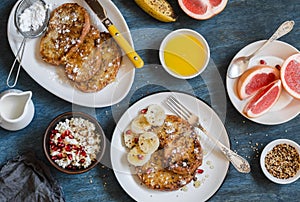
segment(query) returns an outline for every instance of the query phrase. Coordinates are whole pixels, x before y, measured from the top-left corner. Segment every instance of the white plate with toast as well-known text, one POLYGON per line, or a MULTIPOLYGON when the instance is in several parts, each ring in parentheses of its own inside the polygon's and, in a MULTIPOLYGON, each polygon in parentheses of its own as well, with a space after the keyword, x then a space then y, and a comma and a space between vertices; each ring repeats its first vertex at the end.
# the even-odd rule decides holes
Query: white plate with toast
MULTIPOLYGON (((113 105, 121 101, 128 93, 133 83, 135 71, 134 67, 128 58, 123 53, 123 57, 120 69, 117 76, 116 81, 110 84, 100 91, 93 93, 85 93, 80 91, 70 84, 70 80, 65 76, 64 66, 54 66, 43 61, 40 54, 39 49, 40 38, 27 39, 22 65, 23 69, 41 86, 53 94, 69 102, 79 105, 89 107, 104 107, 113 105)), ((133 43, 130 32, 125 20, 120 12, 111 0, 101 0, 102 6, 106 9, 108 16, 119 30, 133 47, 133 43)), ((18 33, 14 23, 14 12, 20 0, 19 0, 13 8, 9 17, 7 31, 9 44, 15 56, 23 38, 22 35, 18 33)), ((45 0, 45 2, 49 4, 52 10, 64 3, 77 3, 87 9, 90 15, 92 24, 96 26, 101 31, 107 31, 98 18, 83 0, 45 0)))
POLYGON ((200 186, 196 187, 193 180, 183 188, 175 191, 165 191, 151 190, 142 184, 134 172, 133 166, 130 166, 127 160, 127 155, 128 151, 125 147, 123 139, 123 133, 130 123, 138 114, 141 110, 146 108, 152 104, 157 104, 163 107, 167 115, 168 114, 173 114, 163 103, 168 96, 172 95, 178 99, 183 104, 193 111, 200 117, 200 121, 205 128, 221 142, 225 145, 229 147, 229 139, 223 124, 215 112, 206 104, 200 100, 188 94, 168 92, 162 92, 145 97, 134 104, 125 112, 118 122, 118 123, 113 134, 111 145, 111 157, 112 167, 118 181, 122 187, 134 200, 139 201, 205 201, 212 197, 222 184, 228 171, 229 162, 213 143, 210 142, 205 135, 201 135, 200 140, 204 156, 202 165, 198 168, 203 170, 205 172, 196 174, 197 180, 200 184, 200 186))
MULTIPOLYGON (((288 93, 283 90, 277 103, 266 113, 261 116, 254 118, 248 118, 243 112, 244 107, 251 98, 244 100, 240 100, 237 95, 236 88, 236 84, 238 79, 231 79, 228 77, 226 77, 226 86, 229 97, 231 101, 234 106, 242 115, 250 120, 260 124, 269 125, 274 125, 281 124, 290 120, 297 116, 300 112, 300 101, 292 98, 288 93)), ((249 67, 250 68, 256 65, 259 65, 262 59, 266 64, 271 66, 282 65, 283 61, 291 55, 299 52, 296 48, 287 43, 280 41, 276 40, 271 43, 254 57, 250 60, 249 67)), ((266 40, 262 40, 251 43, 242 49, 234 56, 233 60, 238 57, 242 56, 249 55, 259 48, 266 40)))

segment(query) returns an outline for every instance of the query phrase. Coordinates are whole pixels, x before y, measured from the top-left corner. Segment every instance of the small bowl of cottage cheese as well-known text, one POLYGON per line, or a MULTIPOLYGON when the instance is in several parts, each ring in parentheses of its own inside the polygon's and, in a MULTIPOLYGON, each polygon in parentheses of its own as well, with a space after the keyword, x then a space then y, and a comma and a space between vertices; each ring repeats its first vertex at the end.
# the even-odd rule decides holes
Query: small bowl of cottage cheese
POLYGON ((78 174, 86 172, 95 167, 101 160, 104 154, 106 145, 105 142, 105 135, 98 121, 93 117, 87 114, 80 112, 66 112, 53 119, 47 128, 44 135, 43 145, 45 154, 50 163, 57 169, 62 172, 69 174, 78 174))

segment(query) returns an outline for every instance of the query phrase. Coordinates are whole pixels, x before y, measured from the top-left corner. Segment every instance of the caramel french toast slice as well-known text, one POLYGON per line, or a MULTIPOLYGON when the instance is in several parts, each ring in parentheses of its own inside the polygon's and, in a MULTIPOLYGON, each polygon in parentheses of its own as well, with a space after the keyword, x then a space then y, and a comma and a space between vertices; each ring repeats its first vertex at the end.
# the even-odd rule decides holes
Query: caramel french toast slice
POLYGON ((79 82, 75 83, 75 86, 80 90, 84 92, 95 92, 99 91, 105 87, 109 84, 115 81, 118 72, 121 65, 122 55, 122 53, 119 47, 110 34, 105 32, 101 32, 100 35, 101 40, 100 41, 101 62, 100 69, 90 80, 83 82, 79 82))
POLYGON ((82 7, 76 3, 65 3, 53 10, 50 17, 49 21, 48 28, 45 34, 42 38, 40 44, 40 52, 44 61, 51 64, 59 65, 64 63, 64 56, 71 53, 75 52, 79 45, 82 43, 90 28, 90 18, 88 12, 82 7))
POLYGON ((196 169, 200 166, 202 165, 202 160, 203 158, 202 153, 202 149, 200 143, 200 142, 197 137, 194 133, 193 131, 187 131, 186 133, 182 134, 175 138, 169 143, 164 147, 164 162, 167 168, 168 169, 176 173, 185 175, 187 174, 191 174, 195 173, 196 169))
POLYGON ((165 119, 164 124, 156 131, 158 136, 160 140, 160 147, 163 148, 168 144, 175 138, 188 131, 191 131, 192 129, 191 125, 185 120, 177 116, 168 114, 165 119))
POLYGON ((100 40, 101 40, 99 31, 95 26, 91 26, 90 30, 84 39, 83 43, 79 45, 78 49, 74 52, 70 53, 67 53, 64 59, 65 63, 65 70, 67 77, 73 81, 78 82, 83 82, 88 80, 92 78, 95 74, 95 73, 99 71, 101 63, 100 40))
POLYGON ((151 189, 165 191, 170 191, 177 190, 186 185, 193 180, 195 173, 184 175, 178 174, 171 171, 167 169, 165 169, 164 165, 163 150, 159 150, 155 152, 154 152, 151 157, 149 161, 144 165, 140 167, 136 167, 137 175, 141 182, 146 186, 151 189))

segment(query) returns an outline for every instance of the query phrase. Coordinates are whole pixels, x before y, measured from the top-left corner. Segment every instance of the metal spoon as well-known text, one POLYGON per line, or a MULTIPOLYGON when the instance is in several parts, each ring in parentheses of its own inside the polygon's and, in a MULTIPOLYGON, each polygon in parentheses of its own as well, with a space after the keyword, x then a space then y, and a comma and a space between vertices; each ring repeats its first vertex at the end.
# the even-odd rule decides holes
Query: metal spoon
POLYGON ((26 40, 29 38, 35 38, 43 34, 47 27, 48 22, 50 14, 50 12, 47 5, 46 4, 43 0, 22 0, 18 5, 15 11, 14 18, 15 25, 19 33, 21 33, 23 37, 24 37, 18 50, 14 61, 11 67, 7 80, 7 86, 11 88, 15 86, 17 82, 19 75, 22 60, 24 51, 25 50, 26 40), (40 26, 36 29, 31 29, 28 31, 24 31, 21 29, 21 25, 19 17, 24 11, 26 9, 33 5, 33 4, 40 1, 45 8, 46 10, 46 15, 41 26, 40 26), (17 60, 19 60, 19 63, 14 82, 11 84, 10 82, 13 71, 16 65, 17 60))
POLYGON ((239 57, 233 60, 230 64, 228 69, 227 74, 228 77, 233 79, 238 77, 243 74, 243 73, 248 67, 249 62, 252 57, 253 57, 270 43, 279 38, 290 32, 292 30, 295 23, 294 21, 285 21, 267 41, 259 48, 250 55, 246 56, 239 57))

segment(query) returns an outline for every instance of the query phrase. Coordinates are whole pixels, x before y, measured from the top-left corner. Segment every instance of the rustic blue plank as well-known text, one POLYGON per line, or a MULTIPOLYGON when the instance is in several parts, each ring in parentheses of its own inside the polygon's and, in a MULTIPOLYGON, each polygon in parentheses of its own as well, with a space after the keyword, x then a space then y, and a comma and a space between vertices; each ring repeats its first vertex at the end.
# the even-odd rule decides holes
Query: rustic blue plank
MULTIPOLYGON (((300 197, 300 181, 287 185, 278 185, 271 182, 263 175, 259 165, 259 156, 264 146, 271 141, 278 138, 288 138, 300 143, 300 116, 284 124, 273 126, 267 126, 254 123, 241 116, 234 108, 226 94, 225 87, 225 77, 228 65, 233 56, 242 48, 249 43, 269 37, 281 22, 292 19, 296 24, 293 31, 280 39, 300 49, 300 0, 280 0, 276 1, 264 0, 230 0, 224 11, 213 18, 205 21, 197 21, 184 14, 179 7, 176 0, 169 0, 178 15, 178 20, 174 23, 162 23, 145 14, 133 1, 112 0, 124 16, 132 33, 136 49, 146 62, 146 68, 136 70, 135 81, 129 95, 121 102, 111 107, 95 109, 96 115, 104 130, 108 139, 110 139, 117 121, 128 106, 149 94, 161 91, 170 90, 184 91, 196 96, 213 107, 224 122, 228 132, 232 149, 237 151, 248 159, 252 167, 252 172, 246 175, 238 173, 231 165, 224 183, 219 190, 209 201, 297 201, 300 197), (202 76, 186 81, 177 80, 172 78, 160 68, 158 56, 159 45, 164 36, 171 31, 180 28, 188 28, 196 30, 206 38, 211 48, 211 62, 209 67, 202 76), (221 100, 216 103, 211 97, 221 100)), ((38 157, 50 167, 53 175, 62 187, 66 201, 133 201, 121 188, 109 166, 109 153, 106 154, 105 166, 100 165, 89 172, 79 175, 67 175, 59 172, 50 166, 43 153, 42 146, 43 134, 49 122, 57 115, 73 109, 71 104, 49 93, 32 80, 26 72, 22 70, 17 88, 24 90, 32 90, 36 113, 32 123, 26 128, 20 131, 12 132, 0 129, 0 164, 4 164, 9 159, 28 151, 34 151, 38 157)), ((0 2, 1 23, 0 38, 0 91, 7 89, 6 80, 11 64, 14 58, 8 43, 6 29, 8 16, 15 1, 4 0, 0 2)), ((83 110, 87 109, 78 107, 83 110)))

